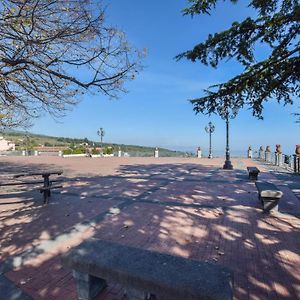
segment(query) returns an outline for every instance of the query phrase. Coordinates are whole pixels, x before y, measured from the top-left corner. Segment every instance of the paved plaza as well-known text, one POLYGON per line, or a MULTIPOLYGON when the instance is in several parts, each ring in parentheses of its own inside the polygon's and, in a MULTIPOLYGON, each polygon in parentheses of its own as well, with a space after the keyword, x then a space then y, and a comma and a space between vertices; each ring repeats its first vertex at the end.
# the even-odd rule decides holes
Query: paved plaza
MULTIPOLYGON (((1 177, 25 171, 52 169, 63 169, 63 189, 53 193, 49 205, 43 205, 41 194, 37 191, 24 191, 19 187, 11 188, 8 194, 6 187, 0 189, 0 300, 21 299, 76 299, 76 289, 70 271, 62 268, 60 261, 61 254, 91 237, 197 260, 223 265, 234 271, 234 299, 262 300, 267 299, 300 299, 300 200, 297 196, 297 179, 271 172, 268 167, 249 159, 233 159, 234 171, 222 170, 224 159, 168 158, 73 158, 47 157, 0 157, 1 177), (246 166, 257 166, 261 171, 259 178, 273 183, 283 191, 284 195, 279 204, 279 214, 263 214, 254 182, 248 179, 246 166)), ((96 300, 118 300, 125 299, 123 287, 111 282, 108 287, 96 300)))

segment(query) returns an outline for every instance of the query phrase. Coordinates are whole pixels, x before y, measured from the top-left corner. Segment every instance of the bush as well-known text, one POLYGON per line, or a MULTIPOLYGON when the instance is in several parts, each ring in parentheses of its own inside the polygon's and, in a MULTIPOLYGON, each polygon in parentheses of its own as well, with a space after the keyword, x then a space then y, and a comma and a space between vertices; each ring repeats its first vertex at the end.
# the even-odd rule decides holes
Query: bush
POLYGON ((93 156, 94 155, 99 155, 100 153, 100 151, 95 148, 93 148, 91 152, 93 156))
POLYGON ((84 154, 86 153, 86 149, 84 148, 78 148, 74 149, 68 148, 69 149, 64 149, 63 152, 64 155, 75 154, 84 154))
POLYGON ((107 155, 112 154, 113 154, 113 147, 109 146, 107 148, 106 146, 103 152, 103 154, 109 154, 107 155))
POLYGON ((72 149, 68 148, 69 149, 64 149, 63 151, 63 155, 66 155, 73 154, 73 153, 72 149))
POLYGON ((86 153, 86 149, 84 148, 77 148, 73 150, 73 154, 85 154, 86 153))

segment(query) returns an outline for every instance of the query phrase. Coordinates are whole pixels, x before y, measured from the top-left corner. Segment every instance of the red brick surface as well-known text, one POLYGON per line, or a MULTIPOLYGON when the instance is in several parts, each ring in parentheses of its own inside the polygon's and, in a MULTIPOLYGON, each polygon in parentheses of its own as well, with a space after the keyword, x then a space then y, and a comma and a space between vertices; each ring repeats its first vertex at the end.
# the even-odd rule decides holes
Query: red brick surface
MULTIPOLYGON (((76 299, 76 290, 70 271, 62 269, 59 255, 91 236, 133 246, 224 265, 234 270, 234 299, 300 299, 300 203, 291 190, 261 166, 259 178, 273 182, 284 192, 279 208, 281 213, 268 215, 263 214, 254 183, 247 178, 246 166, 257 165, 253 161, 245 159, 233 159, 235 169, 231 171, 222 170, 223 159, 127 158, 72 158, 66 159, 54 157, 47 158, 43 157, 14 158, 0 157, 0 166, 4 173, 18 173, 23 170, 31 170, 50 168, 63 168, 65 177, 63 192, 54 194, 48 206, 42 205, 42 196, 37 192, 0 192, 0 206, 1 262, 9 261, 12 269, 4 274, 24 291, 35 299, 76 299)), ((96 300, 125 299, 123 287, 109 282, 109 286, 96 300)))

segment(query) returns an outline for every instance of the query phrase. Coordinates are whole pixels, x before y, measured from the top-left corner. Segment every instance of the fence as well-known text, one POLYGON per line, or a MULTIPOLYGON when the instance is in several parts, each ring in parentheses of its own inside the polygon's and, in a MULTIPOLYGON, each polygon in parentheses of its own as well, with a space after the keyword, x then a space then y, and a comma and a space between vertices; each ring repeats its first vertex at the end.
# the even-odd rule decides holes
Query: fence
POLYGON ((294 172, 295 173, 300 175, 300 155, 295 155, 297 154, 291 155, 286 154, 282 153, 274 152, 263 151, 265 152, 259 151, 258 159, 263 160, 266 162, 276 166, 279 166, 294 172))
POLYGON ((5 156, 22 156, 22 151, 0 151, 0 155, 5 156))

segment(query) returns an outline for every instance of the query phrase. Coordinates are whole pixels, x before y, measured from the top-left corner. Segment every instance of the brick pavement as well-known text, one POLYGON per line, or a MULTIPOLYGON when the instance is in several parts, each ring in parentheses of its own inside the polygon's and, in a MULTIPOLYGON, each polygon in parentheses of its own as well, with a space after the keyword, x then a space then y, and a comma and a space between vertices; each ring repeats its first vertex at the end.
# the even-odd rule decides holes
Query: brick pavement
MULTIPOLYGON (((143 248, 225 265, 234 270, 234 299, 298 299, 300 294, 300 219, 300 203, 288 187, 263 166, 259 166, 262 172, 259 178, 276 183, 284 192, 284 196, 279 206, 280 213, 271 215, 263 215, 254 184, 247 177, 246 166, 257 165, 257 162, 245 159, 233 159, 235 170, 227 171, 220 169, 223 164, 223 159, 127 158, 92 159, 86 158, 66 159, 51 157, 45 161, 45 157, 13 158, 0 157, 0 167, 3 172, 11 173, 47 167, 63 168, 65 179, 63 193, 55 193, 48 206, 43 206, 40 194, 36 192, 6 193, 0 194, 1 273, 0 278, 0 300, 2 283, 12 283, 21 290, 14 289, 15 295, 21 291, 34 299, 76 299, 75 285, 69 271, 62 268, 60 262, 60 254, 90 237, 94 237, 143 248)), ((109 286, 96 300, 125 299, 123 288, 111 282, 109 286)))

